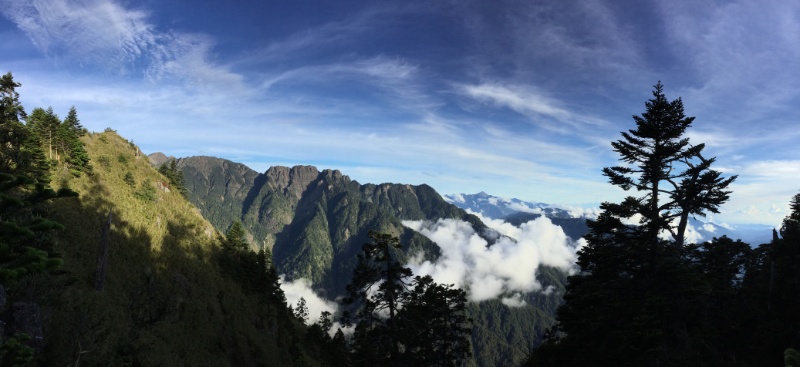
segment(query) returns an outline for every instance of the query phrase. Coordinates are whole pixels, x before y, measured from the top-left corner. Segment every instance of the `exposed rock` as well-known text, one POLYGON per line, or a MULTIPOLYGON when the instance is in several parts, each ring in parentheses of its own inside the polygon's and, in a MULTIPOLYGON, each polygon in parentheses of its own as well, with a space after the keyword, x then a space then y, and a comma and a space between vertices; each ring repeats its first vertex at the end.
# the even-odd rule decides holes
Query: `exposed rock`
POLYGON ((165 181, 157 181, 156 184, 157 189, 158 189, 166 193, 168 193, 171 191, 169 185, 169 183, 165 181))
POLYGON ((148 154, 148 159, 151 165, 158 167, 162 165, 164 163, 171 159, 174 159, 174 157, 169 157, 165 155, 166 154, 160 152, 156 152, 149 155, 148 154))

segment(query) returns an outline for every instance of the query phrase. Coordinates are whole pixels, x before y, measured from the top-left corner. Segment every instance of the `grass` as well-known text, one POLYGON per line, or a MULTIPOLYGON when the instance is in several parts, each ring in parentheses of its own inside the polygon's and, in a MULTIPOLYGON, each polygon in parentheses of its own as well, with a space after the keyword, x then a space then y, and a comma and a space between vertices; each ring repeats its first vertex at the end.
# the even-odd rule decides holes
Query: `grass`
POLYGON ((218 233, 180 193, 156 190, 156 182, 167 180, 152 167, 144 155, 137 156, 135 145, 111 131, 89 134, 82 138, 92 161, 97 163, 93 174, 77 176, 56 171, 56 186, 67 186, 79 193, 81 197, 57 200, 47 208, 51 215, 66 227, 58 236, 57 250, 64 259, 64 265, 53 273, 25 279, 15 288, 19 299, 34 301, 42 305, 47 349, 37 361, 43 365, 168 365, 219 366, 289 365, 294 358, 289 350, 303 350, 302 338, 305 328, 295 321, 279 317, 280 311, 243 292, 237 283, 223 276, 216 260, 220 250, 218 233), (94 290, 95 274, 101 231, 110 211, 112 216, 105 287, 101 293, 94 290), (131 179, 141 185, 130 185, 131 179))

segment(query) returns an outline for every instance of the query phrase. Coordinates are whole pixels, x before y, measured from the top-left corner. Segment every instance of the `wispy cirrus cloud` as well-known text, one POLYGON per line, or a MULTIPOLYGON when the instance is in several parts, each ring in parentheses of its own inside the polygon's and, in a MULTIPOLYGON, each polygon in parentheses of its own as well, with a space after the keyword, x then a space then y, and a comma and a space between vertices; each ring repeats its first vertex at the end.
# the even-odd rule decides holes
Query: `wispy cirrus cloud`
POLYGON ((33 43, 44 53, 52 57, 67 57, 74 58, 79 62, 125 70, 155 44, 156 40, 151 25, 147 23, 147 12, 126 9, 112 2, 104 1, 85 1, 77 3, 64 0, 4 0, 2 13, 28 35, 33 43))
POLYGON ((640 47, 633 47, 635 32, 620 19, 623 15, 616 12, 614 2, 596 1, 571 2, 503 0, 489 5, 480 1, 470 1, 458 2, 455 9, 462 19, 465 29, 471 36, 475 54, 473 65, 475 74, 480 78, 494 78, 501 76, 519 82, 547 82, 549 86, 562 88, 591 81, 595 86, 598 75, 604 79, 613 79, 623 75, 629 83, 643 75, 640 68, 643 63, 640 47), (554 74, 561 80, 552 85, 554 74))
POLYGON ((561 133, 574 133, 576 128, 590 126, 600 126, 605 125, 604 121, 591 117, 577 114, 562 106, 562 103, 531 86, 514 85, 506 83, 483 83, 474 85, 462 85, 457 87, 458 91, 471 98, 480 101, 490 103, 495 106, 509 108, 525 116, 538 126, 561 133), (571 128, 565 128, 566 124, 571 128))
POLYGON ((382 102, 399 110, 413 113, 419 116, 430 116, 441 103, 435 95, 430 93, 424 81, 424 74, 416 64, 402 58, 379 56, 326 64, 304 66, 284 71, 267 78, 261 83, 260 88, 268 91, 279 89, 277 93, 292 92, 293 88, 300 88, 305 97, 334 90, 347 91, 349 93, 330 93, 330 97, 353 101, 349 91, 354 90, 353 86, 360 86, 369 90, 369 98, 380 98, 382 102))
POLYGON ((0 12, 26 34, 41 52, 51 58, 88 67, 100 67, 108 71, 125 75, 141 73, 152 79, 171 77, 190 82, 194 85, 216 87, 223 85, 236 88, 242 80, 241 76, 209 60, 213 43, 212 39, 206 36, 160 29, 150 22, 148 12, 129 8, 113 0, 88 0, 78 1, 56 0, 2 0, 0 12))
POLYGON ((800 79, 795 71, 800 69, 800 43, 797 36, 800 32, 800 3, 790 0, 781 0, 766 2, 750 0, 699 3, 692 1, 679 1, 668 4, 656 4, 659 14, 670 21, 664 26, 671 52, 682 55, 679 60, 683 69, 692 75, 694 80, 685 89, 687 98, 702 106, 704 110, 723 119, 724 123, 736 125, 740 131, 754 131, 759 127, 752 122, 761 122, 766 119, 780 123, 781 116, 797 113, 797 102, 800 98, 796 85, 800 79))

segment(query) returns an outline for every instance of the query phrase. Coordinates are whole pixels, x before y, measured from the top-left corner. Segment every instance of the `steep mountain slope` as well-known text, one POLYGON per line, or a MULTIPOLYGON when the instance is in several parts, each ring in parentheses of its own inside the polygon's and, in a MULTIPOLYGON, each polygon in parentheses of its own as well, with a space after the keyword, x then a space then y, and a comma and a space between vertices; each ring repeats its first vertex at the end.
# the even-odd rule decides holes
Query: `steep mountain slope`
MULTIPOLYGON (((208 157, 192 157, 178 160, 178 166, 183 172, 190 199, 217 229, 226 230, 234 220, 241 220, 256 245, 272 247, 274 260, 281 272, 296 278, 310 278, 315 289, 329 299, 342 295, 345 285, 350 282, 357 254, 371 229, 400 236, 406 255, 422 252, 427 259, 435 259, 439 254, 439 248, 427 238, 404 226, 402 220, 434 220, 442 218, 455 218, 469 222, 478 234, 488 230, 479 219, 446 202, 431 187, 396 184, 360 184, 335 170, 318 170, 310 166, 272 167, 261 175, 242 165, 221 159, 208 157)), ((475 319, 472 338, 475 364, 482 366, 515 365, 524 359, 530 346, 539 343, 543 330, 552 325, 554 312, 561 299, 565 275, 557 270, 542 268, 539 279, 544 287, 553 286, 553 294, 533 293, 524 295, 525 307, 510 308, 497 299, 469 306, 470 314, 475 319)))
POLYGON ((45 353, 40 365, 172 365, 221 366, 290 365, 305 349, 303 342, 304 327, 255 295, 245 293, 240 285, 222 273, 216 260, 220 252, 216 230, 178 193, 169 191, 162 176, 139 153, 135 146, 109 130, 101 134, 90 134, 83 138, 94 167, 94 174, 78 177, 58 172, 55 185, 68 186, 77 191, 81 197, 56 200, 49 208, 51 215, 67 227, 58 236, 58 249, 65 264, 52 274, 26 279, 19 298, 41 305, 45 331, 45 353), (98 252, 104 225, 110 216, 111 220, 104 285, 98 291, 96 285, 98 252))
POLYGON ((336 170, 319 171, 312 166, 273 167, 260 174, 240 164, 217 158, 205 157, 192 157, 178 160, 178 166, 183 172, 190 199, 215 227, 225 231, 236 219, 242 222, 254 244, 272 248, 273 258, 280 272, 294 278, 306 278, 330 292, 341 293, 350 280, 356 257, 370 230, 387 232, 400 237, 407 246, 406 252, 414 254, 421 252, 428 257, 437 257, 438 248, 426 238, 403 226, 401 221, 446 218, 458 218, 470 222, 480 232, 486 228, 477 218, 445 202, 433 189, 426 185, 415 186, 398 184, 362 185, 336 170))

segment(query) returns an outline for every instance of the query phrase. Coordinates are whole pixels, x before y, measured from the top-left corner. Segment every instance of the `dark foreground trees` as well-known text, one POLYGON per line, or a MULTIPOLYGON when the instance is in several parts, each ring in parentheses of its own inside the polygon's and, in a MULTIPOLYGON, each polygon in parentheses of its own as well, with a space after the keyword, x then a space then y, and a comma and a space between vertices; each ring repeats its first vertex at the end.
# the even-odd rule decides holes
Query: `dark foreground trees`
POLYGON ((624 165, 604 169, 603 173, 611 183, 637 195, 628 197, 621 203, 603 203, 601 216, 589 223, 588 243, 579 254, 580 272, 569 278, 564 305, 558 310, 556 327, 549 331, 545 344, 534 353, 528 364, 545 366, 574 365, 655 366, 732 365, 752 362, 752 335, 747 335, 759 322, 745 312, 752 310, 744 290, 751 272, 756 273, 757 254, 745 243, 724 238, 697 245, 686 242, 688 218, 716 211, 729 197, 728 187, 737 176, 727 177, 710 168, 715 160, 702 155, 704 144, 692 144, 685 134, 695 118, 685 116, 681 99, 668 101, 659 82, 642 116, 633 116, 637 128, 621 134, 624 139, 611 143, 624 165))
MULTIPOLYGON (((42 209, 42 204, 51 199, 77 195, 67 188, 55 192, 49 186, 49 174, 42 147, 33 132, 20 122, 26 118, 25 111, 19 103, 17 89, 21 84, 14 82, 11 72, 0 77, 0 290, 4 298, 0 307, 3 312, 2 324, 9 324, 7 309, 14 300, 19 280, 30 275, 43 272, 61 265, 62 261, 54 249, 53 231, 63 229, 62 225, 49 218, 46 211, 42 209), (12 299, 4 299, 8 289, 12 299)), ((12 326, 5 329, 10 338, 3 336, 0 348, 0 362, 4 365, 26 365, 34 359, 34 350, 31 346, 42 347, 40 342, 34 339, 41 336, 19 333, 12 326)))
POLYGON ((414 277, 410 269, 403 266, 397 259, 397 252, 401 247, 399 239, 387 234, 370 232, 371 243, 364 244, 351 284, 347 288, 348 294, 343 304, 351 309, 343 314, 343 323, 356 326, 352 341, 351 362, 357 366, 459 366, 471 353, 468 339, 470 321, 465 312, 466 292, 451 285, 441 285, 434 282, 430 276, 414 277))

